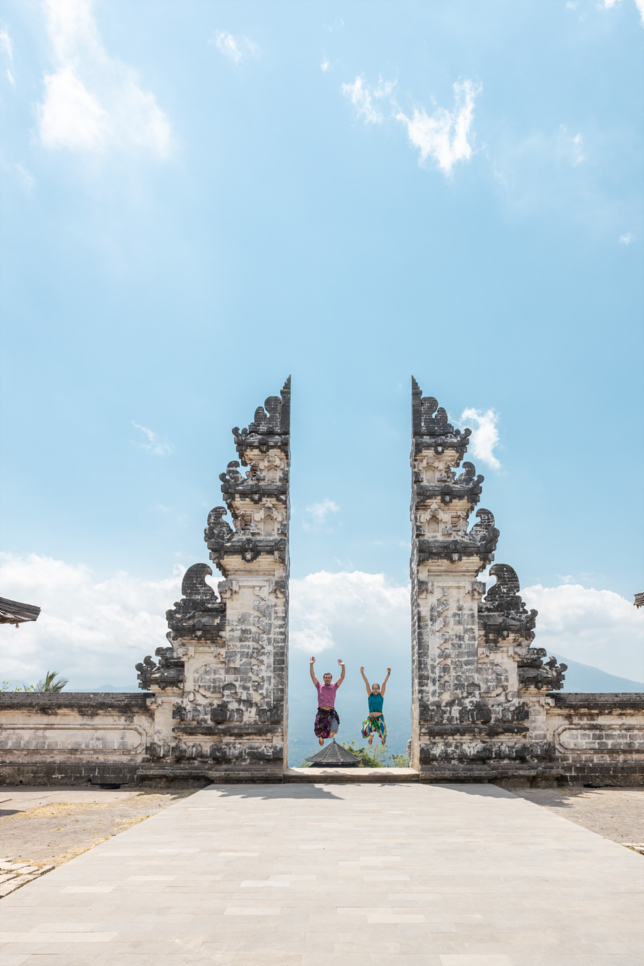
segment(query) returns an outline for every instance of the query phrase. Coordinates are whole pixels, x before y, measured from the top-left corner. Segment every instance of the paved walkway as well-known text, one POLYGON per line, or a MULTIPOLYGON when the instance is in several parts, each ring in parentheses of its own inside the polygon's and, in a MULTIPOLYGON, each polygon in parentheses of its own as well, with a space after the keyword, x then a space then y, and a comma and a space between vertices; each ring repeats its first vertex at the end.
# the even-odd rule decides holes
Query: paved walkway
POLYGON ((642 966, 642 947, 635 944, 642 920, 643 857, 494 786, 430 786, 411 783, 395 785, 218 785, 204 789, 1 900, 0 966, 212 966, 497 966, 642 966))

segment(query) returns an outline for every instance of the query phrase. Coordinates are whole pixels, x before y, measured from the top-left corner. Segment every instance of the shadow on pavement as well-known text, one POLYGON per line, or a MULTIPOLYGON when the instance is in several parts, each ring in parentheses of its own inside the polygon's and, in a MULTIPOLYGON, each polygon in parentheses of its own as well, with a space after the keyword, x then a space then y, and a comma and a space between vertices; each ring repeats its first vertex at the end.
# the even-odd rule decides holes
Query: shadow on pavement
POLYGON ((310 784, 259 784, 255 785, 239 784, 213 784, 206 787, 203 791, 218 791, 222 796, 252 799, 272 800, 287 799, 316 799, 321 800, 340 799, 341 797, 324 788, 310 784))
POLYGON ((495 785, 482 782, 483 783, 455 783, 451 784, 443 783, 437 784, 421 783, 421 787, 433 788, 443 788, 469 795, 492 798, 516 798, 515 794, 501 787, 495 785))

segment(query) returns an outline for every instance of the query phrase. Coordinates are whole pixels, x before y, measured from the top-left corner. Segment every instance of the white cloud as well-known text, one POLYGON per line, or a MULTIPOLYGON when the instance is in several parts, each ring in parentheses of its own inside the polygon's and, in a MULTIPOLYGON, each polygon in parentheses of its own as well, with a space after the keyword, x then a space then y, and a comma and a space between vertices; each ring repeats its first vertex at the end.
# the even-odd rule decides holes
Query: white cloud
POLYGON ((473 408, 466 408, 461 415, 460 422, 462 426, 471 422, 475 424, 472 430, 470 449, 471 454, 477 459, 482 461, 495 470, 499 470, 502 466, 493 451, 500 441, 497 426, 499 415, 492 409, 484 411, 473 408))
MULTIPOLYGON (((165 613, 179 598, 183 567, 177 566, 171 576, 154 582, 119 572, 105 581, 97 581, 89 567, 38 555, 18 556, 3 552, 0 556, 0 584, 6 597, 42 607, 38 620, 18 627, 0 626, 4 644, 0 678, 33 682, 52 668, 70 679, 70 687, 135 684, 135 664, 167 643, 165 613)), ((290 638, 294 653, 321 654, 335 648, 337 656, 356 664, 376 663, 408 666, 410 650, 410 611, 409 588, 389 580, 383 575, 357 571, 333 573, 322 571, 291 581, 290 638)), ((576 583, 556 587, 530 586, 521 591, 527 606, 539 609, 535 645, 587 665, 637 681, 644 680, 642 664, 644 617, 629 601, 612 591, 587 589, 576 583)))
MULTIPOLYGON (((610 9, 616 6, 622 0, 601 0, 600 5, 601 6, 606 9, 610 9)), ((641 17, 642 24, 644 25, 644 0, 634 0, 641 17)))
POLYGON ((165 456, 173 453, 173 447, 169 444, 161 440, 156 433, 149 429, 134 422, 131 423, 136 429, 140 430, 147 439, 147 443, 139 441, 136 445, 139 446, 151 455, 158 456, 165 456))
POLYGON ((153 94, 138 86, 136 72, 109 55, 104 47, 92 14, 92 0, 45 0, 46 29, 55 71, 44 76, 44 98, 37 110, 39 136, 42 144, 49 149, 66 149, 79 152, 103 152, 110 148, 141 148, 158 157, 167 157, 171 143, 171 128, 166 115, 158 106, 153 94))
POLYGON ((75 75, 72 67, 63 68, 53 75, 45 76, 45 99, 40 116, 40 136, 43 144, 48 148, 64 147, 74 150, 102 150, 109 135, 109 119, 106 112, 75 75))
MULTIPOLYGON (((377 654, 379 659, 392 663, 386 654, 407 655, 410 647, 410 607, 409 588, 390 581, 382 574, 371 574, 358 571, 333 574, 323 571, 291 581, 291 643, 294 650, 314 654, 336 649, 338 657, 365 663, 365 655, 377 654)), ((527 605, 538 610, 535 645, 578 662, 636 681, 644 681, 644 616, 632 603, 613 591, 588 589, 578 584, 567 583, 557 587, 530 586, 520 591, 527 605)), ((495 581, 488 577, 488 588, 495 581)))
POLYGON ((258 46, 246 36, 240 36, 236 37, 229 33, 222 31, 218 31, 215 35, 208 43, 216 45, 219 50, 230 60, 237 65, 249 54, 256 55, 259 50, 258 46))
POLYGON ((538 609, 536 645, 575 661, 598 668, 609 673, 638 681, 644 681, 644 620, 632 603, 613 591, 584 588, 578 584, 567 583, 561 586, 549 588, 538 585, 524 588, 521 593, 527 605, 538 609))
POLYGON ((619 243, 626 245, 631 244, 635 239, 635 235, 632 233, 627 233, 619 236, 619 243))
POLYGON ((305 529, 311 529, 313 526, 318 527, 323 526, 327 521, 330 514, 334 514, 339 512, 340 508, 335 502, 325 497, 324 500, 306 507, 306 513, 310 514, 310 519, 302 524, 305 529))
POLYGON ((420 163, 425 162, 430 156, 437 162, 440 169, 447 175, 451 174, 453 166, 458 160, 469 160, 473 151, 468 138, 474 115, 474 101, 481 89, 468 80, 453 84, 455 103, 452 112, 442 108, 436 110, 433 115, 428 115, 424 108, 415 109, 411 119, 400 110, 396 115, 397 119, 405 123, 410 140, 420 151, 420 163))
POLYGON ((6 597, 42 607, 37 622, 24 624, 17 629, 9 625, 0 626, 0 633, 4 640, 1 678, 33 683, 48 670, 57 670, 70 679, 70 687, 135 684, 136 680, 135 664, 158 647, 167 645, 165 612, 179 598, 183 568, 177 567, 173 576, 159 581, 148 581, 119 572, 107 580, 97 582, 88 567, 33 554, 20 557, 5 553, 0 555, 0 584, 6 597))
POLYGON ((383 574, 373 574, 356 571, 335 573, 321 571, 300 579, 290 580, 290 640, 293 648, 313 654, 340 647, 346 652, 345 660, 352 656, 364 663, 365 657, 375 647, 395 645, 397 649, 410 647, 410 607, 409 588, 387 580, 383 574))
POLYGON ((320 67, 323 72, 325 72, 328 70, 330 65, 328 59, 325 58, 322 62, 321 61, 320 67))
POLYGON ((363 117, 366 123, 382 123, 384 116, 373 104, 373 98, 378 96, 376 91, 371 92, 364 82, 364 77, 358 76, 352 84, 342 84, 342 93, 350 100, 356 109, 358 116, 363 117))
POLYGON ((13 44, 10 36, 6 28, 2 28, 0 31, 0 49, 6 56, 9 65, 6 70, 7 77, 12 86, 15 86, 15 82, 12 71, 13 61, 13 44))

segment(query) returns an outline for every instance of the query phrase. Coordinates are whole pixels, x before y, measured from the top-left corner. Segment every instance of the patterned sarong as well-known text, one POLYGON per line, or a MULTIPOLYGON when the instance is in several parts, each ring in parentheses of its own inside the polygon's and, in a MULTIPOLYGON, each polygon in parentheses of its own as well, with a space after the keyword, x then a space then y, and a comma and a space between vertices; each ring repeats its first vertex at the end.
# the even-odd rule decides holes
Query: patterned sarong
POLYGON ((336 709, 325 709, 317 707, 318 709, 315 720, 314 730, 316 737, 325 739, 329 737, 332 731, 335 732, 339 729, 340 720, 336 709))
POLYGON ((372 734, 377 734, 382 739, 386 739, 387 735, 387 730, 384 716, 375 716, 369 715, 365 720, 362 727, 362 737, 365 738, 372 734))

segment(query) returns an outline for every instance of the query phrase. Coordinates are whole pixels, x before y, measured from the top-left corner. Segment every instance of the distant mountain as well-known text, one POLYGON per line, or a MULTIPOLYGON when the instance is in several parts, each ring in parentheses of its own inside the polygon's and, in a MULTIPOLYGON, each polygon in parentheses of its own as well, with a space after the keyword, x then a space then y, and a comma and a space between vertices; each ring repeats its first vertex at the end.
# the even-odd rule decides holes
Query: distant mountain
POLYGON ((106 684, 98 687, 74 688, 67 688, 66 690, 73 693, 86 693, 109 692, 139 692, 138 684, 134 684, 127 686, 114 686, 110 684, 106 684))
POLYGON ((562 655, 556 654, 557 661, 567 664, 568 668, 565 674, 564 687, 563 692, 592 693, 592 692, 603 693, 618 692, 625 693, 644 692, 644 683, 612 675, 597 668, 573 661, 562 655))

